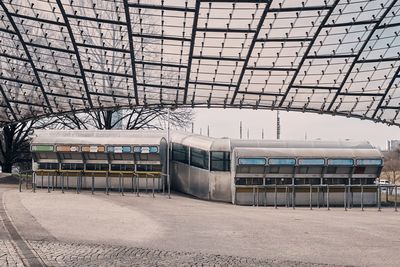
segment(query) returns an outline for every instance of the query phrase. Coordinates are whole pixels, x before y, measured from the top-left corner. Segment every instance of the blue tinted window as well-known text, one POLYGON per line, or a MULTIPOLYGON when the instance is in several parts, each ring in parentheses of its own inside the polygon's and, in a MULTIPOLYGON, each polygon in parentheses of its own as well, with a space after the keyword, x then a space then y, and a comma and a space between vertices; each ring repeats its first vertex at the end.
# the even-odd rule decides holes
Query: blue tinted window
POLYGON ((265 165, 266 163, 266 159, 264 158, 239 158, 239 165, 265 165))
POLYGON ((273 158, 269 159, 269 164, 272 165, 295 165, 295 159, 286 158, 288 159, 280 158, 273 158))
POLYGON ((353 159, 329 159, 328 161, 328 165, 353 165, 354 163, 353 159))
POLYGON ((299 159, 298 161, 299 165, 323 165, 325 164, 325 160, 323 159, 299 159))
POLYGON ((378 166, 382 165, 382 160, 380 159, 358 159, 357 161, 356 159, 357 165, 378 165, 378 166))

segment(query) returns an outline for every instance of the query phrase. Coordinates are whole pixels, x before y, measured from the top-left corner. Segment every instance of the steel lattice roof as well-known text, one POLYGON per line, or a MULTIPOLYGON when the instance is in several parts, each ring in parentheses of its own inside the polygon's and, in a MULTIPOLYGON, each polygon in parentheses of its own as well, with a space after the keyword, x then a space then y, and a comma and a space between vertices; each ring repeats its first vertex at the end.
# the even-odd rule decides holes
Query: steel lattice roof
POLYGON ((176 0, 0 0, 0 123, 7 123, 56 114, 102 109, 132 108, 137 106, 250 108, 255 109, 279 109, 323 113, 368 119, 399 125, 400 95, 400 2, 391 0, 310 0, 236 1, 218 0, 214 1, 176 0))

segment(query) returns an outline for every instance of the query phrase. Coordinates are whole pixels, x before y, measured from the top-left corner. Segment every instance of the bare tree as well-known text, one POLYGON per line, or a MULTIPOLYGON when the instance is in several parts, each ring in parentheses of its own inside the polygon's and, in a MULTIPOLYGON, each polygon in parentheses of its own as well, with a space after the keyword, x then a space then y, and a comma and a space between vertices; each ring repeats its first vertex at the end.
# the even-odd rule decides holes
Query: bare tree
POLYGON ((395 149, 397 150, 385 152, 384 159, 385 157, 384 165, 381 176, 382 177, 386 179, 393 184, 400 180, 400 149, 395 149))
MULTIPOLYGON (((167 115, 168 111, 167 109, 157 108, 145 109, 147 108, 136 108, 132 109, 123 109, 116 111, 108 110, 110 111, 93 112, 78 114, 73 113, 58 117, 56 122, 48 125, 51 128, 66 129, 100 129, 104 130, 113 129, 136 130, 145 129, 161 130, 166 128, 167 115)), ((171 127, 177 129, 183 129, 188 127, 193 119, 193 111, 186 109, 177 109, 170 112, 170 119, 171 127)))

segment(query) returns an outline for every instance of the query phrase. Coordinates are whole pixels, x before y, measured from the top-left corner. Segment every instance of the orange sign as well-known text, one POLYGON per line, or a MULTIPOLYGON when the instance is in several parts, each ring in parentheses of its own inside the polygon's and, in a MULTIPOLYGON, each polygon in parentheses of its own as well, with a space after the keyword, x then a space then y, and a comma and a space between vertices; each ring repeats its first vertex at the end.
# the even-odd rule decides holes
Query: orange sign
POLYGON ((103 152, 105 151, 105 147, 103 146, 92 145, 88 146, 90 145, 84 145, 86 146, 82 146, 82 152, 89 152, 94 153, 99 152, 103 152))
POLYGON ((56 147, 56 151, 61 152, 78 152, 79 150, 79 146, 74 145, 70 146, 66 145, 61 145, 56 147))

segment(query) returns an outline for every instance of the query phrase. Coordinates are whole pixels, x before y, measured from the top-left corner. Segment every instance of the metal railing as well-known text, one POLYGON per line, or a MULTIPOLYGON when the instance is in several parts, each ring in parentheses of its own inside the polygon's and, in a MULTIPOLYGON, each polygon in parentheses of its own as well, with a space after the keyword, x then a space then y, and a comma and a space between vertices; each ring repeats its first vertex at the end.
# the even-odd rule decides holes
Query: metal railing
POLYGON ((62 194, 67 190, 73 189, 78 194, 84 189, 90 190, 93 195, 95 191, 104 190, 105 194, 109 195, 110 191, 118 191, 123 197, 126 192, 130 192, 139 196, 141 191, 147 194, 150 192, 154 198, 156 192, 165 195, 167 190, 168 196, 170 199, 170 183, 169 179, 164 179, 168 177, 168 175, 163 173, 153 172, 120 172, 116 171, 112 172, 108 171, 92 171, 94 172, 70 171, 61 172, 57 171, 43 171, 37 172, 30 170, 18 173, 19 179, 19 191, 21 192, 25 183, 25 190, 33 189, 31 190, 35 193, 38 188, 43 189, 47 189, 48 193, 57 189, 61 189, 62 194), (96 179, 100 179, 98 178, 105 179, 105 186, 100 188, 96 188, 96 179), (112 187, 112 181, 117 180, 118 187, 112 187), (144 183, 144 189, 140 185, 144 183), (128 182, 131 186, 126 186, 128 182), (105 176, 97 176, 100 174, 105 176), (72 182, 76 183, 72 186, 72 182), (87 186, 88 182, 89 179, 89 186, 87 186))
POLYGON ((397 213, 398 209, 398 199, 400 195, 400 186, 396 185, 330 185, 326 184, 318 185, 282 185, 273 184, 269 185, 258 185, 250 186, 236 185, 235 200, 235 204, 241 205, 264 206, 272 206, 277 209, 278 206, 291 207, 294 209, 297 207, 309 207, 311 211, 314 208, 325 208, 329 209, 334 206, 341 206, 346 210, 356 207, 358 207, 363 211, 365 207, 376 207, 380 212, 383 207, 392 207, 397 213), (303 203, 302 205, 296 204, 296 195, 301 192, 304 197, 308 193, 308 204, 303 203), (251 193, 251 201, 241 200, 238 199, 238 194, 244 193, 239 189, 247 190, 245 193, 251 193), (343 194, 342 204, 332 204, 332 194, 336 194, 336 203, 337 201, 337 194, 343 194), (366 204, 366 193, 375 193, 375 199, 373 204, 366 204), (267 195, 272 195, 272 203, 268 202, 267 195), (358 201, 353 201, 354 194, 358 194, 358 201), (316 200, 313 199, 316 194, 316 200), (283 201, 278 201, 278 198, 283 201))

